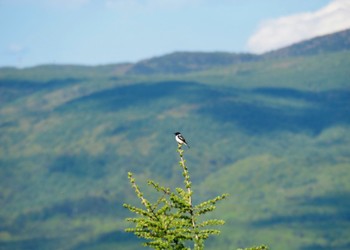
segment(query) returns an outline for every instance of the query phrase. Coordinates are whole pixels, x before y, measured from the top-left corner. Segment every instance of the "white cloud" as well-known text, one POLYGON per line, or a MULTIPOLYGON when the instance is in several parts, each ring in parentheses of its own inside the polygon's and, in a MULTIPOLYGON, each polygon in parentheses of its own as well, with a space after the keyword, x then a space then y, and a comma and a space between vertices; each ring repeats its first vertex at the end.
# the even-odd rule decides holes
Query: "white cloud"
POLYGON ((250 38, 247 44, 248 50, 256 53, 260 53, 279 48, 307 39, 317 36, 323 35, 350 28, 350 0, 334 0, 324 7, 314 12, 301 13, 276 19, 268 20, 263 21, 258 29, 250 38))
POLYGON ((25 52, 25 47, 19 44, 10 44, 7 49, 7 51, 14 54, 18 54, 23 52, 24 50, 25 52))
POLYGON ((1 55, 3 60, 8 62, 9 64, 18 66, 19 67, 20 67, 25 58, 29 51, 30 50, 26 47, 18 43, 10 43, 12 44, 8 44, 5 49, 1 55))

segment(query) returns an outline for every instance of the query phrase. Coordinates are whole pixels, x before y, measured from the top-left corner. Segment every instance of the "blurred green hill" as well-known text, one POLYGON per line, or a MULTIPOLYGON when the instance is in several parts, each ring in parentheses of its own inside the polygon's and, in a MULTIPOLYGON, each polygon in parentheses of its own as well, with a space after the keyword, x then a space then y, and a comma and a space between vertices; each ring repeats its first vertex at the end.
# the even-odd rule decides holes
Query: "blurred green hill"
POLYGON ((350 32, 347 30, 307 41, 261 55, 223 53, 179 52, 134 63, 95 66, 57 65, 45 65, 24 69, 0 68, 0 249, 12 250, 17 249, 39 250, 54 249, 81 250, 106 249, 141 249, 140 241, 130 234, 124 233, 125 217, 131 215, 122 207, 122 203, 135 203, 133 192, 128 185, 127 172, 131 170, 147 190, 146 180, 150 178, 170 187, 182 185, 173 132, 182 131, 192 148, 184 152, 193 182, 195 196, 199 201, 223 193, 230 193, 230 197, 219 205, 214 217, 226 220, 221 235, 211 238, 208 243, 208 249, 234 249, 267 243, 273 249, 299 250, 350 249, 350 181, 350 32))

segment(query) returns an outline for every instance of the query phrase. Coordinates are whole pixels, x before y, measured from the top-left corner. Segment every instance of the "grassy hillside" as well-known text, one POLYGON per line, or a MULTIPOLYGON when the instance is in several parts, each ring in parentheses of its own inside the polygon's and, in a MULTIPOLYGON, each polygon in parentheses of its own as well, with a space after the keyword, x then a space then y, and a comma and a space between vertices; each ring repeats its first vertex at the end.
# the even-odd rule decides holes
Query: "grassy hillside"
POLYGON ((191 145, 185 154, 198 201, 224 192, 232 195, 220 205, 215 216, 227 220, 221 234, 208 242, 208 249, 235 249, 264 243, 275 249, 305 250, 320 249, 350 249, 350 217, 349 208, 350 188, 349 180, 350 154, 350 51, 299 57, 245 62, 222 66, 214 66, 181 74, 160 72, 151 74, 131 73, 129 64, 110 65, 94 67, 49 65, 26 69, 3 68, 0 72, 0 249, 15 249, 141 249, 139 241, 123 231, 126 226, 124 219, 131 214, 121 207, 124 202, 134 203, 134 195, 127 182, 127 172, 132 171, 141 182, 149 178, 171 186, 181 185, 181 173, 178 169, 176 147, 172 132, 182 131, 191 145))

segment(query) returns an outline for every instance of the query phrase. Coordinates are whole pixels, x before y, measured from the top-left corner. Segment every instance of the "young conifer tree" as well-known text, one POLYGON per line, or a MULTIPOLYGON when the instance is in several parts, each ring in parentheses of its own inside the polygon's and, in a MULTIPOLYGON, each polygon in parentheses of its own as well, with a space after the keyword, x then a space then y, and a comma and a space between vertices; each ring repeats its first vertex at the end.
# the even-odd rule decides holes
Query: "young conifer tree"
POLYGON ((146 240, 144 245, 156 249, 172 249, 176 250, 189 249, 200 250, 204 249, 204 241, 211 235, 221 233, 216 229, 211 229, 210 227, 224 224, 224 220, 201 220, 202 216, 214 210, 217 202, 226 198, 228 194, 224 194, 203 202, 194 206, 192 199, 193 195, 192 186, 190 175, 183 156, 184 152, 181 144, 178 144, 179 162, 184 179, 184 188, 178 187, 173 191, 168 187, 164 187, 150 179, 148 183, 159 193, 159 197, 156 202, 152 203, 142 193, 133 176, 129 171, 128 175, 129 181, 141 203, 143 207, 136 207, 129 204, 124 204, 124 207, 128 209, 137 216, 126 220, 134 223, 136 227, 128 228, 125 231, 134 233, 137 236, 146 240))
MULTIPOLYGON (((192 186, 190 175, 183 156, 184 152, 181 144, 178 144, 179 162, 184 180, 184 188, 178 187, 173 191, 168 187, 164 187, 149 179, 148 184, 154 188, 159 194, 157 201, 153 203, 146 199, 136 182, 132 174, 129 171, 128 176, 130 183, 141 203, 142 207, 136 207, 129 204, 124 204, 124 207, 128 209, 137 216, 126 220, 134 223, 136 227, 128 228, 125 231, 134 233, 137 236, 146 240, 144 245, 158 250, 162 249, 181 250, 200 250, 204 249, 204 241, 211 235, 221 233, 216 229, 211 229, 210 226, 224 225, 224 221, 215 219, 209 220, 201 220, 203 215, 215 210, 217 202, 226 198, 228 194, 223 194, 212 199, 203 202, 197 205, 193 204, 192 199, 193 195, 192 186)), ((243 250, 268 250, 267 246, 263 245, 257 247, 247 248, 243 250)))

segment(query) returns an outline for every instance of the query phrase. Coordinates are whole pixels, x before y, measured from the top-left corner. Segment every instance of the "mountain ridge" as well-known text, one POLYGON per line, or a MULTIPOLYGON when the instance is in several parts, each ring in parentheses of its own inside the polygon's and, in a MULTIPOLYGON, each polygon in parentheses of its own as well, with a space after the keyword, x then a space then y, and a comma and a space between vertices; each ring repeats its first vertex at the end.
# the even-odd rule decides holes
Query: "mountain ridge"
POLYGON ((350 29, 344 30, 329 34, 319 36, 296 43, 290 45, 279 49, 267 52, 262 55, 265 58, 281 58, 290 56, 309 55, 314 55, 322 53, 331 52, 336 52, 350 49, 350 29))
POLYGON ((229 65, 241 63, 254 62, 269 59, 275 59, 288 57, 292 57, 300 55, 314 55, 322 53, 341 51, 350 49, 350 29, 345 30, 305 40, 277 50, 272 51, 259 55, 251 53, 210 52, 175 52, 161 56, 143 60, 132 65, 126 72, 128 74, 137 74, 176 73, 184 73, 203 70, 213 67, 227 66, 229 65))
MULTIPOLYGON (((120 74, 134 75, 143 74, 178 74, 204 70, 213 67, 225 66, 234 64, 258 61, 269 59, 274 59, 306 55, 310 56, 325 53, 350 50, 350 29, 344 30, 324 35, 318 36, 295 43, 282 48, 266 52, 262 54, 257 54, 246 52, 204 52, 178 51, 158 56, 143 59, 134 63, 124 62, 98 65, 92 66, 68 64, 46 64, 25 68, 26 69, 48 68, 53 67, 64 69, 71 67, 77 69, 109 68, 120 74)), ((0 70, 6 70, 11 71, 17 69, 16 67, 0 67, 0 70)))

